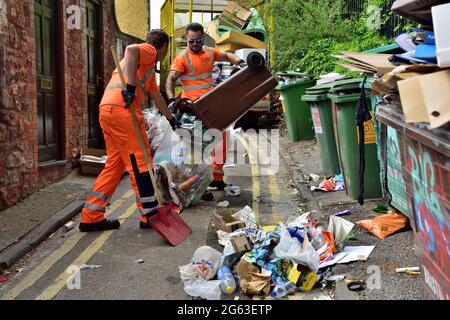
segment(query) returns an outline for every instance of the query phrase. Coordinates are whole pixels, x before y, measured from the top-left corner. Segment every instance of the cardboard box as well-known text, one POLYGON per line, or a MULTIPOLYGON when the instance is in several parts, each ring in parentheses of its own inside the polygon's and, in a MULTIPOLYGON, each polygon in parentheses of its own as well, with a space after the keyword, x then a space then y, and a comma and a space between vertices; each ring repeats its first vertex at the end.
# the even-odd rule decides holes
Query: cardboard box
POLYGON ((180 38, 184 38, 186 34, 186 26, 181 26, 183 27, 180 27, 176 29, 175 29, 174 33, 174 37, 175 39, 180 38))
POLYGON ((445 124, 450 121, 450 94, 448 89, 450 86, 450 70, 446 70, 403 80, 398 82, 398 86, 403 110, 405 117, 406 123, 415 122, 421 122, 430 123, 431 128, 437 128, 445 124))
POLYGON ((105 165, 106 161, 106 150, 102 149, 96 149, 86 148, 82 150, 82 155, 79 161, 81 170, 80 168, 82 174, 93 175, 99 175, 103 169, 105 165))
POLYGON ((243 29, 250 18, 253 12, 245 8, 234 2, 229 2, 228 6, 225 9, 219 17, 219 21, 220 25, 223 25, 239 29, 243 29))
POLYGON ((212 217, 212 221, 216 229, 224 231, 230 233, 242 228, 245 228, 245 222, 239 220, 233 217, 232 218, 233 211, 225 209, 221 210, 219 210, 215 213, 214 213, 212 217))
POLYGON ((235 251, 236 252, 246 251, 250 251, 252 248, 251 244, 250 244, 246 235, 243 234, 230 240, 235 251))

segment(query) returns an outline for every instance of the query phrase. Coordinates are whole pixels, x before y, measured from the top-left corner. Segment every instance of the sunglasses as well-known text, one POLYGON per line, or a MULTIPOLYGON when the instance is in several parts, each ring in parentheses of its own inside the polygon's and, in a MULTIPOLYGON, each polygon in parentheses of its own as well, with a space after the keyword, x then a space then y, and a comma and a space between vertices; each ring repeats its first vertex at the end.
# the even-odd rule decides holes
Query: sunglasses
POLYGON ((189 40, 187 41, 191 44, 202 44, 204 40, 202 39, 191 39, 193 40, 189 40))

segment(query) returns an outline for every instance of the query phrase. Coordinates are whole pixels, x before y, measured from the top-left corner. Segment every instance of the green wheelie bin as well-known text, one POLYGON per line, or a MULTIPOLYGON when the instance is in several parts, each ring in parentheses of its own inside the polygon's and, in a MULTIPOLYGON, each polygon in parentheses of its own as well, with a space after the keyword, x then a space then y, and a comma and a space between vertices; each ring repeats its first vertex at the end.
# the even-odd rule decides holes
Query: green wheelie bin
MULTIPOLYGON (((363 79, 352 79, 348 80, 335 81, 328 96, 332 102, 334 128, 341 168, 343 172, 346 189, 347 194, 354 200, 358 199, 360 179, 359 178, 359 141, 358 128, 356 124, 356 117, 360 95, 360 85, 363 79)), ((365 123, 365 163, 364 186, 365 188, 364 199, 374 199, 381 198, 382 194, 380 179, 380 165, 377 154, 376 136, 373 119, 365 123)), ((367 103, 370 107, 370 97, 367 93, 367 103)))
POLYGON ((327 95, 333 84, 334 83, 328 83, 309 88, 302 97, 302 101, 309 103, 315 132, 319 148, 323 171, 326 176, 332 176, 339 175, 341 172, 338 155, 334 132, 332 109, 331 102, 327 95))
POLYGON ((307 103, 301 101, 301 97, 305 94, 306 89, 314 85, 316 81, 303 79, 286 84, 282 84, 278 86, 281 94, 281 98, 285 112, 285 119, 287 126, 290 140, 293 141, 308 140, 314 138, 314 130, 310 110, 307 103))

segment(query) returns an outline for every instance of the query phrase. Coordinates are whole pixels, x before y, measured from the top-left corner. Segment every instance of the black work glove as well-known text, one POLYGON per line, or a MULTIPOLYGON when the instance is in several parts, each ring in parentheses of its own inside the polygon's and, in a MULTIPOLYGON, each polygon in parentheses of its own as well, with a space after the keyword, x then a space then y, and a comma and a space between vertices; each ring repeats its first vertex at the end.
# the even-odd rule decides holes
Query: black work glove
POLYGON ((176 124, 177 122, 175 117, 172 113, 172 118, 167 120, 169 121, 169 122, 171 126, 172 130, 174 130, 175 132, 176 128, 176 124))
POLYGON ((135 97, 136 86, 133 86, 129 84, 128 83, 126 88, 122 90, 122 93, 123 99, 125 103, 125 108, 129 108, 129 107, 132 103, 135 97))
POLYGON ((171 99, 170 99, 168 104, 168 108, 171 113, 175 113, 177 111, 175 110, 178 102, 178 99, 177 98, 173 98, 171 99))
POLYGON ((241 68, 245 68, 247 66, 246 62, 242 59, 236 64, 241 68))

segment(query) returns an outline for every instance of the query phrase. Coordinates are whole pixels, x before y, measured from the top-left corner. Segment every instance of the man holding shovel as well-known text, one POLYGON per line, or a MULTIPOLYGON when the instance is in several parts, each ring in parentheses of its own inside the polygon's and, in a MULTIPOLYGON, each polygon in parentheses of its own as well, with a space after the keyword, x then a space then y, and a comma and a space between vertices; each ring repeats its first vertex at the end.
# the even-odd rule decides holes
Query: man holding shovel
MULTIPOLYGON (((155 76, 156 63, 164 59, 168 51, 169 37, 164 31, 157 29, 149 32, 146 43, 128 46, 125 51, 125 55, 120 64, 127 85, 124 89, 117 68, 113 73, 100 104, 100 122, 106 143, 107 159, 105 167, 96 180, 92 190, 87 195, 81 216, 80 231, 86 232, 116 229, 120 227, 120 221, 105 219, 105 210, 122 176, 125 168, 129 174, 131 185, 136 195, 136 200, 141 216, 140 227, 146 229, 151 228, 149 218, 157 213, 158 204, 154 191, 149 172, 133 121, 130 110, 130 105, 134 107, 137 120, 142 136, 147 137, 142 111, 146 106, 148 99, 152 99, 159 110, 169 121, 173 127, 175 121, 159 91, 155 76)), ((147 156, 151 160, 150 149, 148 139, 144 139, 147 156)))

